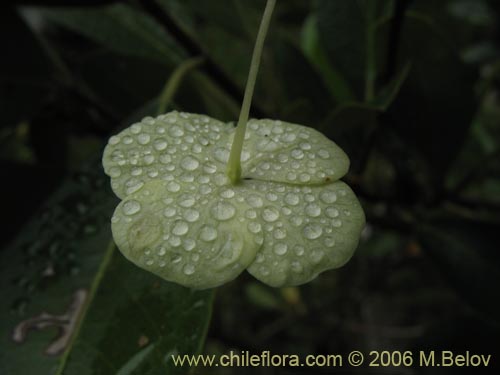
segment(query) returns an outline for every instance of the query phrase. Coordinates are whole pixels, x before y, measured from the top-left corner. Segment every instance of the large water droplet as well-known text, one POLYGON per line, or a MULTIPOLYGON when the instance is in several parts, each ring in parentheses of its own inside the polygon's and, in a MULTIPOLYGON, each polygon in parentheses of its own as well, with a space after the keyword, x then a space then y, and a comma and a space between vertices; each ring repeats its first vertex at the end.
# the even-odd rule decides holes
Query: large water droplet
POLYGON ((312 250, 310 255, 312 262, 317 264, 318 263, 321 261, 324 255, 324 251, 318 248, 312 250))
POLYGON ((273 248, 274 252, 278 255, 283 255, 287 252, 288 246, 284 243, 276 243, 273 248))
POLYGON ((254 222, 250 222, 247 227, 250 232, 256 234, 260 232, 261 232, 262 229, 260 223, 254 222))
POLYGON ((325 246, 330 248, 333 247, 334 247, 335 243, 335 239, 332 237, 329 236, 325 238, 324 243, 325 246))
POLYGON ((178 192, 180 190, 180 186, 177 182, 173 181, 170 181, 167 186, 167 190, 171 192, 178 192))
POLYGON ((249 195, 246 199, 247 203, 251 206, 255 208, 258 208, 263 206, 263 202, 262 198, 256 195, 249 195))
POLYGON ((234 197, 235 193, 233 189, 225 189, 220 192, 220 196, 223 198, 229 199, 233 197, 234 197))
POLYGON ((276 228, 273 233, 273 235, 275 239, 282 239, 286 238, 287 233, 285 229, 281 228, 276 228))
POLYGON ((186 251, 191 251, 196 245, 196 241, 190 238, 188 238, 183 241, 183 246, 186 251))
POLYGON ((216 239, 218 234, 216 229, 211 226, 206 225, 201 228, 200 234, 200 238, 203 240, 208 242, 216 239))
POLYGON ((291 266, 292 271, 298 273, 302 273, 303 271, 303 267, 300 262, 296 261, 293 261, 290 266, 291 266))
POLYGON ((331 218, 334 218, 338 216, 339 214, 339 210, 334 207, 327 207, 325 211, 327 216, 331 218))
POLYGON ((182 128, 178 126, 173 126, 169 128, 168 133, 173 137, 180 137, 184 135, 184 132, 182 128))
POLYGON ((160 151, 164 150, 167 146, 167 141, 162 138, 158 138, 160 139, 155 140, 154 144, 154 148, 158 151, 160 151))
POLYGON ((122 207, 123 213, 126 215, 133 215, 137 213, 141 210, 141 206, 139 202, 135 200, 130 200, 126 202, 125 202, 123 206, 122 207))
POLYGON ((176 222, 172 230, 172 233, 178 236, 181 236, 187 233, 189 229, 189 227, 187 223, 183 221, 179 221, 177 222, 176 222))
POLYGON ((113 167, 109 169, 109 173, 110 177, 115 178, 119 177, 121 174, 121 169, 118 167, 113 167))
POLYGON ((305 237, 311 240, 315 239, 321 236, 322 232, 322 227, 316 224, 309 224, 304 227, 303 232, 305 237))
POLYGON ((187 208, 191 207, 195 204, 195 200, 193 197, 186 194, 187 195, 183 195, 179 201, 179 205, 185 208, 187 208))
POLYGON ((131 179, 125 184, 126 188, 126 192, 128 196, 129 195, 134 193, 141 189, 144 185, 144 182, 135 179, 131 179))
POLYGON ((275 208, 271 206, 265 207, 262 213, 262 217, 265 221, 269 222, 273 222, 276 221, 279 217, 279 211, 275 208))
POLYGON ((235 215, 236 209, 233 205, 227 202, 219 201, 212 206, 211 211, 212 216, 216 219, 222 221, 229 220, 235 215))
POLYGON ((320 199, 325 203, 329 204, 334 203, 337 199, 335 192, 329 191, 324 191, 320 193, 320 199))
POLYGON ((164 209, 163 215, 168 218, 173 217, 176 213, 176 209, 173 207, 168 207, 164 209))
POLYGON ((150 135, 146 133, 142 133, 138 135, 137 140, 138 138, 138 143, 142 144, 140 145, 145 145, 149 143, 150 141, 150 135))
POLYGON ((191 156, 186 156, 181 162, 181 167, 186 170, 188 171, 192 171, 196 170, 199 166, 199 161, 195 158, 191 156))
POLYGON ((185 275, 191 275, 195 272, 195 268, 194 265, 190 264, 186 264, 183 268, 183 271, 185 275))
POLYGON ((299 160, 303 158, 304 156, 304 154, 302 150, 298 149, 294 149, 293 151, 292 149, 291 155, 293 158, 299 160))
POLYGON ((293 249, 296 255, 298 256, 302 256, 304 254, 305 250, 305 248, 303 246, 299 245, 295 245, 293 249))
POLYGON ((187 209, 184 213, 184 218, 189 222, 193 222, 197 221, 200 215, 199 211, 198 211, 194 209, 187 209))
POLYGON ((214 156, 216 160, 222 163, 227 163, 227 162, 229 158, 229 151, 223 148, 217 148, 214 153, 214 156))
POLYGON ((321 208, 318 204, 314 203, 311 203, 305 206, 305 212, 308 216, 313 217, 318 217, 321 213, 321 208))
POLYGON ((323 159, 328 159, 330 157, 330 153, 325 149, 320 149, 317 153, 318 156, 323 159))

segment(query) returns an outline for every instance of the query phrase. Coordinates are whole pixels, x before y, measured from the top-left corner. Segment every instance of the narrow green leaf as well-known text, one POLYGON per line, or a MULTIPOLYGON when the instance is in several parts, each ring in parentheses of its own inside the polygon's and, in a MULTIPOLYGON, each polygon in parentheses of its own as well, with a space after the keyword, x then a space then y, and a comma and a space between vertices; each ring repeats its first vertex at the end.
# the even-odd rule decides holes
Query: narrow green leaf
POLYGON ((354 100, 355 96, 349 84, 341 74, 334 68, 332 63, 328 59, 327 55, 319 36, 317 22, 317 17, 313 14, 307 18, 303 26, 301 37, 301 49, 309 61, 322 76, 333 98, 339 103, 354 100))

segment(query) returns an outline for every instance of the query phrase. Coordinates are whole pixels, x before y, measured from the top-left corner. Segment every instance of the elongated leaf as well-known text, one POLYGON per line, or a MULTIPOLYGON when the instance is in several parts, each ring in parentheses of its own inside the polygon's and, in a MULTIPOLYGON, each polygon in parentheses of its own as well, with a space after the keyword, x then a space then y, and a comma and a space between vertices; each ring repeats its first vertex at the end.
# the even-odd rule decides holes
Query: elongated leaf
POLYGON ((304 24, 302 32, 301 47, 302 51, 310 62, 321 75, 327 86, 333 98, 340 102, 354 100, 355 96, 348 82, 346 82, 344 78, 333 66, 330 62, 318 33, 317 18, 315 15, 311 15, 304 24))
POLYGON ((99 160, 95 160, 66 182, 54 195, 13 243, 0 254, 0 280, 3 286, 0 296, 7 309, 2 310, 0 326, 2 333, 0 359, 0 374, 107 374, 111 373, 132 374, 149 374, 172 373, 169 353, 196 353, 200 350, 210 316, 212 292, 193 292, 188 289, 165 282, 133 266, 111 247, 110 218, 116 202, 104 179, 99 160))
POLYGON ((49 21, 79 33, 123 55, 141 57, 164 63, 171 63, 178 60, 183 56, 182 50, 177 47, 174 40, 153 20, 143 13, 137 11, 127 5, 119 4, 95 9, 74 9, 68 10, 56 9, 44 10, 43 14, 49 21))
POLYGON ((459 57, 446 38, 441 35, 437 26, 429 17, 413 14, 407 18, 402 33, 400 62, 403 58, 411 60, 412 66, 407 80, 403 86, 391 109, 390 114, 394 121, 394 129, 405 142, 426 160, 431 171, 430 176, 436 185, 440 184, 450 164, 459 152, 472 121, 476 108, 476 101, 473 90, 474 76, 469 68, 461 62, 459 57), (429 142, 431 136, 433 141, 429 142))

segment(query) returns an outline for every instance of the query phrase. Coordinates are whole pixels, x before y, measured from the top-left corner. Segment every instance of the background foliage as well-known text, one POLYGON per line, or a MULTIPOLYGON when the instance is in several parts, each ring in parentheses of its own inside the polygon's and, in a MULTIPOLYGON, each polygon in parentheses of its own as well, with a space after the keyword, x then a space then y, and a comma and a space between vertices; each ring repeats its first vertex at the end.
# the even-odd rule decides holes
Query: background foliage
MULTIPOLYGON (((254 99, 253 115, 295 122, 319 129, 345 149, 351 158, 351 170, 345 180, 355 189, 367 214, 367 226, 355 257, 343 268, 323 274, 310 284, 295 288, 271 289, 244 275, 215 292, 196 292, 165 282, 129 264, 111 244, 109 219, 116 202, 99 162, 107 137, 145 115, 154 115, 167 79, 174 83, 167 95, 168 108, 206 114, 229 122, 236 119, 264 0, 253 0, 7 1, 1 4, 0 130, 2 178, 1 327, 0 373, 5 374, 139 374, 184 373, 189 369, 174 368, 169 358, 174 353, 224 353, 231 349, 293 354, 346 353, 350 350, 451 350, 493 355, 493 367, 498 366, 500 258, 497 245, 500 207, 499 153, 500 139, 500 3, 492 0, 358 0, 279 1, 265 50, 254 99), (84 289, 88 293, 74 326, 68 326, 68 310, 76 291, 84 289), (73 333, 59 352, 47 354, 48 346, 63 332, 73 333), (16 328, 22 321, 36 328, 15 343, 16 328), (192 61, 203 57, 201 66, 192 61)), ((407 373, 469 373, 470 369, 412 368, 407 373)), ((374 370, 369 373, 401 373, 401 369, 374 370)), ((301 369, 282 369, 282 373, 310 373, 301 369)), ((223 373, 219 370, 191 369, 202 373, 223 373)), ((260 368, 258 373, 274 373, 275 369, 260 368)))

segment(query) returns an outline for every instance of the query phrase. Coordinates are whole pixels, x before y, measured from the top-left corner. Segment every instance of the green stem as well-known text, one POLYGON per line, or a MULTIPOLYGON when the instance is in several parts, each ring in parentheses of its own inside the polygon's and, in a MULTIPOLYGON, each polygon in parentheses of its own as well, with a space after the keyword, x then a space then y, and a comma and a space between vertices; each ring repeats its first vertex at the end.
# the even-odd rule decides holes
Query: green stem
POLYGON ((239 183, 241 176, 241 155, 250 108, 256 80, 261 58, 263 47, 276 1, 277 0, 268 0, 263 15, 259 29, 253 53, 243 101, 239 118, 227 166, 227 174, 233 185, 239 183))

